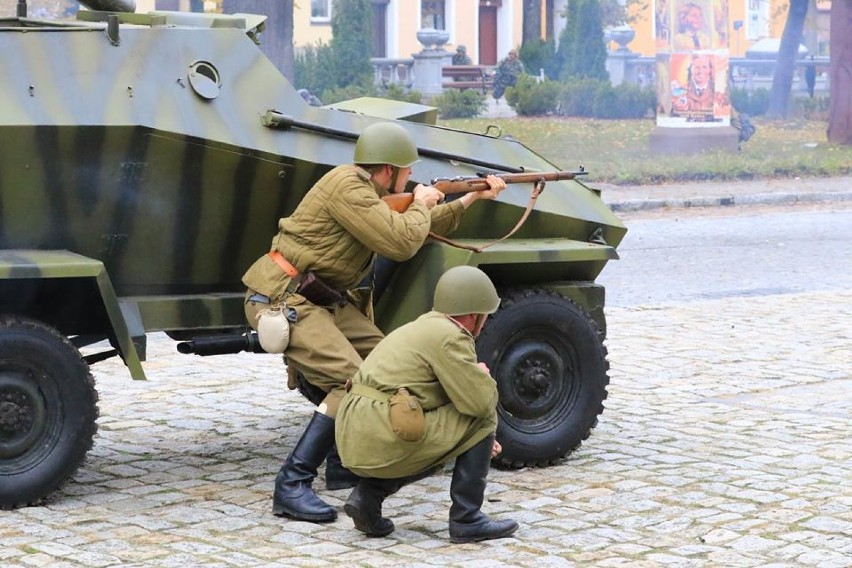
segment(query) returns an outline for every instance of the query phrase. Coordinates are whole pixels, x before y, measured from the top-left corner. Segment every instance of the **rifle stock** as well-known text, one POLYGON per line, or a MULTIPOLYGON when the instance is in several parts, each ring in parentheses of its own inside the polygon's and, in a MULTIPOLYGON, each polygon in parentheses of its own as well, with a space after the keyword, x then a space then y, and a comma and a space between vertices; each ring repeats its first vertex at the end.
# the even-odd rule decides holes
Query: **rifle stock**
MULTIPOLYGON (((475 176, 459 176, 451 178, 435 178, 431 181, 431 185, 446 195, 451 194, 464 193, 490 189, 484 174, 475 176)), ((578 171, 524 172, 516 173, 494 174, 503 180, 508 184, 521 183, 534 183, 551 181, 570 180, 588 173, 581 167, 578 171)), ((382 198, 395 211, 401 213, 407 210, 414 198, 412 193, 402 193, 398 194, 391 194, 382 198)))

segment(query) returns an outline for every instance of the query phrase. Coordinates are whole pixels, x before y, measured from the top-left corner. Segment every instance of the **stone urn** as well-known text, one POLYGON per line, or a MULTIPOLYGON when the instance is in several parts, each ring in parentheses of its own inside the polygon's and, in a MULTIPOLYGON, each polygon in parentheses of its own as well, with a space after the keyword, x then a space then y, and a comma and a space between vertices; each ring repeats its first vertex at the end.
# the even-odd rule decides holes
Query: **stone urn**
POLYGON ((449 32, 445 30, 440 30, 432 28, 423 28, 416 32, 416 36, 419 42, 423 45, 425 50, 443 50, 443 46, 449 41, 449 32))
POLYGON ((635 37, 635 31, 628 24, 623 24, 619 26, 609 29, 609 38, 619 46, 617 50, 619 52, 629 52, 630 50, 627 46, 635 37))

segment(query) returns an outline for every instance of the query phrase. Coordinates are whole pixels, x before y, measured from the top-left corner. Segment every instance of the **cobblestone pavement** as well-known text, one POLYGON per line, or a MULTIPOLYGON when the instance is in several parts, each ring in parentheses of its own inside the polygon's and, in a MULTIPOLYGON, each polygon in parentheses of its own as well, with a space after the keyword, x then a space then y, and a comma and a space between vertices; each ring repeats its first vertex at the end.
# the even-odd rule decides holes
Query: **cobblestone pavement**
MULTIPOLYGON (((385 504, 398 529, 387 539, 362 538, 345 515, 328 526, 284 521, 269 514, 273 475, 312 411, 310 405, 284 387, 282 364, 274 356, 244 355, 205 358, 176 354, 173 343, 157 335, 150 337, 149 382, 132 382, 122 366, 111 361, 94 367, 101 398, 100 431, 86 465, 63 491, 45 506, 0 513, 0 566, 354 566, 691 567, 852 567, 852 377, 849 370, 852 335, 852 292, 768 296, 609 310, 611 382, 607 408, 588 442, 562 465, 541 469, 492 472, 484 511, 497 517, 514 517, 521 525, 517 538, 454 546, 447 541, 448 473, 406 487, 385 504)), ((340 508, 347 491, 323 492, 323 496, 340 508)))

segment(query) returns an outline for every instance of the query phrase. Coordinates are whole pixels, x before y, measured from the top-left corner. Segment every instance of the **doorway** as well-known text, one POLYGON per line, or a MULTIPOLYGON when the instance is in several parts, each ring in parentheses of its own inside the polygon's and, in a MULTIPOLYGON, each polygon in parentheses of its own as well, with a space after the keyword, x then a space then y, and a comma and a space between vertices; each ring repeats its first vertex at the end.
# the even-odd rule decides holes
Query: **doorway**
POLYGON ((497 12, 500 2, 493 0, 487 1, 481 0, 479 8, 479 59, 478 63, 481 65, 497 65, 497 12))

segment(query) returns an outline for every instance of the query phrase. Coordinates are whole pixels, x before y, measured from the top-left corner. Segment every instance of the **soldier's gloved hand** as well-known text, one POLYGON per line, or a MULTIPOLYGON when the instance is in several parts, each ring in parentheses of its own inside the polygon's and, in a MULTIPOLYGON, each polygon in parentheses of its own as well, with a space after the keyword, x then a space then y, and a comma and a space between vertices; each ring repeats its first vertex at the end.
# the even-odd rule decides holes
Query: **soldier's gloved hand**
POLYGON ((428 209, 432 209, 434 207, 444 199, 444 194, 432 186, 426 186, 419 183, 413 190, 414 199, 422 201, 428 209))

